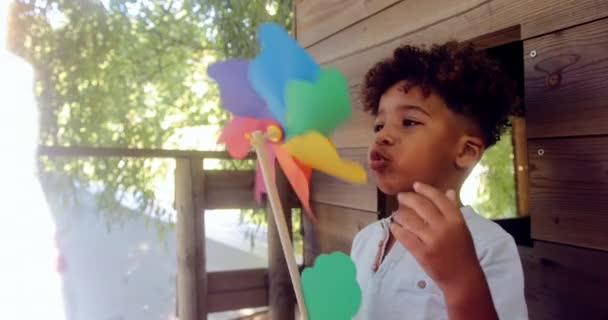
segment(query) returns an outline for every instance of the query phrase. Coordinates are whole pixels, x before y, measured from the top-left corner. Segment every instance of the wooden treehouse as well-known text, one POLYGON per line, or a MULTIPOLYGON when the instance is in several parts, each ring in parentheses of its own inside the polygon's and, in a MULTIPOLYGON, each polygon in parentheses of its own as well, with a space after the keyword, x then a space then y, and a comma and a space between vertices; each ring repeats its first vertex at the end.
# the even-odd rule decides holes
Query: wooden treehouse
MULTIPOLYGON (((297 39, 321 64, 337 66, 347 77, 351 86, 354 115, 350 122, 332 137, 342 156, 365 163, 368 144, 371 138, 371 117, 363 113, 357 94, 364 74, 375 62, 390 55, 393 49, 401 44, 433 44, 450 40, 471 41, 481 49, 490 51, 505 64, 520 83, 525 103, 525 117, 514 119, 514 142, 519 218, 499 222, 518 242, 526 279, 526 297, 531 319, 608 319, 608 308, 603 291, 608 287, 608 131, 608 0, 297 0, 295 25, 297 39)), ((212 152, 179 152, 156 150, 70 149, 42 149, 41 153, 58 156, 161 157, 176 159, 176 195, 178 251, 178 312, 180 320, 206 319, 207 313, 268 305, 272 319, 294 319, 295 300, 274 224, 269 225, 269 269, 209 273, 205 271, 204 214, 205 209, 256 207, 252 194, 254 173, 250 171, 204 171, 202 165, 204 158, 228 158, 228 154, 212 152)), ((315 229, 304 219, 304 266, 310 265, 318 254, 336 251, 349 252, 353 237, 363 227, 389 212, 395 201, 379 193, 372 182, 364 186, 350 185, 319 173, 313 173, 311 203, 320 223, 315 229)), ((278 180, 283 206, 287 209, 298 206, 285 180, 279 176, 278 180)))

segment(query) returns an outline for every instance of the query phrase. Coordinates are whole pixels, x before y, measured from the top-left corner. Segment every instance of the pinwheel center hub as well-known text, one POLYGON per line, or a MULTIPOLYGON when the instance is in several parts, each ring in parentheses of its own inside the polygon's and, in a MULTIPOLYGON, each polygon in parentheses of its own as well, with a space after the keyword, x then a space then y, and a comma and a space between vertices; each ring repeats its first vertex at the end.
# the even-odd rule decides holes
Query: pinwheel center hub
POLYGON ((275 143, 277 143, 281 141, 283 137, 283 134, 281 129, 279 126, 272 124, 273 125, 269 125, 266 129, 266 135, 269 140, 275 143))

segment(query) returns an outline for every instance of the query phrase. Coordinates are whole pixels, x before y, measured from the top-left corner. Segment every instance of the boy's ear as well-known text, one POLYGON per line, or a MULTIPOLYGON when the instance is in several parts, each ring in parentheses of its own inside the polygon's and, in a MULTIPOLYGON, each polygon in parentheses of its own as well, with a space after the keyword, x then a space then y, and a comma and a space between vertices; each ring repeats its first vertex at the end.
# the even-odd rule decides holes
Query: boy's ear
POLYGON ((465 169, 472 169, 480 160, 485 149, 482 139, 474 136, 466 135, 460 138, 458 153, 456 158, 455 163, 458 168, 465 169))

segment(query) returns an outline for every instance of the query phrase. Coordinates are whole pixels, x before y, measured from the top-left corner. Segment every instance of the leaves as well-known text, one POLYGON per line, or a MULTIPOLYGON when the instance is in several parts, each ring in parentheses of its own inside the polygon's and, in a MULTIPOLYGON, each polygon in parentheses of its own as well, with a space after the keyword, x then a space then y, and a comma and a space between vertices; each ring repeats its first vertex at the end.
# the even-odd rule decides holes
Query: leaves
MULTIPOLYGON (((258 25, 265 21, 275 21, 289 28, 293 18, 291 1, 228 1, 92 0, 15 0, 12 13, 9 49, 31 62, 36 71, 37 82, 35 87, 41 114, 41 144, 60 146, 90 146, 132 148, 177 148, 192 136, 180 138, 181 129, 211 125, 220 126, 228 117, 218 106, 218 93, 206 75, 206 67, 217 59, 252 56, 258 48, 253 36, 258 25), (267 9, 268 5, 276 10, 273 16, 267 9)), ((103 184, 105 192, 97 197, 103 206, 112 207, 125 189, 136 196, 142 207, 155 213, 154 182, 171 169, 169 162, 158 164, 150 159, 128 159, 54 158, 43 161, 43 172, 50 174, 66 174, 81 185, 92 183, 103 184)))

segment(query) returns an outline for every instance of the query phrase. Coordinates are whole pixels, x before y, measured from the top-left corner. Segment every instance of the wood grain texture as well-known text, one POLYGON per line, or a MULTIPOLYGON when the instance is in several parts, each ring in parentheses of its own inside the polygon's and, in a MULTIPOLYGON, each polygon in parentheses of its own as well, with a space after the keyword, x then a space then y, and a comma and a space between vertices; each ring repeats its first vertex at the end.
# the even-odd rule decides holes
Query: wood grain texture
POLYGON ((579 138, 549 139, 530 140, 528 145, 530 194, 530 212, 532 219, 532 238, 585 247, 608 250, 608 137, 581 137, 579 138))
POLYGON ((536 241, 533 248, 519 247, 525 276, 525 290, 530 319, 539 320, 565 320, 576 319, 603 320, 608 318, 608 307, 604 293, 608 285, 608 253, 604 252, 536 241))
POLYGON ((351 86, 350 90, 352 110, 352 117, 347 122, 336 129, 331 138, 335 145, 339 148, 365 148, 369 146, 374 137, 373 128, 374 117, 368 113, 364 112, 360 92, 360 85, 351 86))
MULTIPOLYGON (((278 227, 273 214, 269 200, 267 207, 267 213, 268 229, 267 234, 269 277, 268 302, 271 319, 294 319, 296 300, 294 289, 290 276, 289 269, 281 243, 278 227)), ((290 194, 292 190, 286 177, 277 165, 275 177, 278 195, 286 223, 287 230, 290 236, 292 235, 292 222, 290 194)))
MULTIPOLYGON (((358 51, 368 49, 386 41, 399 38, 405 33, 411 33, 439 23, 449 18, 466 12, 488 1, 486 0, 463 0, 459 1, 447 0, 436 0, 414 1, 402 1, 391 7, 353 25, 344 30, 309 48, 309 52, 321 63, 325 63, 358 51)), ((300 37, 304 37, 307 32, 300 29, 300 37)))
POLYGON ((303 46, 307 47, 335 33, 384 9, 401 0, 298 0, 296 3, 296 21, 298 33, 298 40, 303 46))
POLYGON ((205 187, 206 193, 204 207, 209 210, 214 209, 256 208, 264 206, 256 203, 254 196, 254 184, 255 172, 251 170, 211 170, 206 172, 205 187))
POLYGON ((374 63, 389 56, 395 48, 404 43, 424 45, 444 42, 451 39, 464 41, 520 25, 522 38, 527 39, 557 30, 588 22, 608 16, 608 2, 601 0, 564 1, 558 0, 528 0, 515 2, 508 0, 490 0, 481 2, 467 1, 459 1, 457 6, 454 1, 444 1, 447 5, 423 12, 414 11, 419 15, 407 20, 402 17, 410 15, 402 7, 406 3, 423 5, 423 0, 404 1, 370 18, 352 26, 310 48, 314 55, 321 63, 335 66, 346 74, 351 85, 360 84, 365 73, 374 63), (387 26, 385 30, 359 28, 362 23, 373 25, 377 23, 387 26), (441 17, 442 19, 421 26, 417 21, 434 21, 430 17, 441 17), (349 42, 359 42, 357 46, 341 44, 349 42), (441 12, 454 12, 451 16, 441 14, 441 12), (359 39, 364 39, 368 42, 361 43, 359 39), (461 5, 468 3, 469 7, 461 5), (455 11, 453 7, 461 9, 455 11))
POLYGON ((176 234, 177 242, 176 246, 177 256, 177 309, 180 319, 191 320, 203 319, 207 317, 207 295, 205 263, 204 224, 203 215, 196 203, 202 189, 194 185, 193 178, 202 179, 202 159, 195 161, 188 159, 177 159, 175 173, 176 208, 177 213, 176 234))
POLYGON ((608 18, 551 34, 524 42, 525 62, 525 93, 527 113, 526 115, 528 134, 530 138, 584 135, 608 134, 608 18), (533 58, 530 53, 534 50, 536 54, 533 58))
POLYGON ((248 270, 229 271, 219 272, 213 272, 208 274, 208 296, 209 300, 208 305, 210 312, 216 312, 263 306, 268 305, 268 270, 264 269, 252 269, 248 270))
POLYGON ((358 162, 365 167, 368 172, 368 183, 365 185, 357 185, 346 182, 320 172, 313 172, 311 183, 311 200, 319 203, 330 204, 344 207, 376 212, 377 210, 377 189, 372 176, 367 168, 367 148, 356 148, 354 149, 339 149, 339 153, 343 158, 353 160, 358 162))
POLYGON ((309 221, 304 225, 305 238, 307 238, 305 249, 305 265, 310 265, 319 254, 340 251, 349 254, 354 236, 364 227, 378 219, 377 213, 368 211, 351 209, 313 202, 311 205, 316 214, 319 224, 314 227, 309 221))

